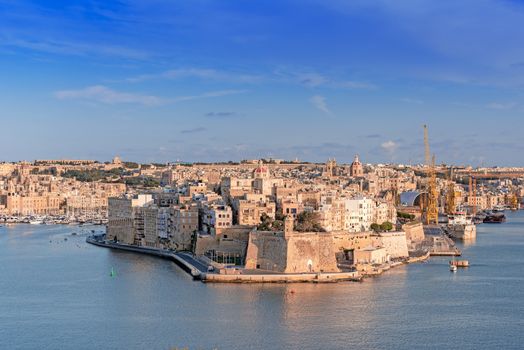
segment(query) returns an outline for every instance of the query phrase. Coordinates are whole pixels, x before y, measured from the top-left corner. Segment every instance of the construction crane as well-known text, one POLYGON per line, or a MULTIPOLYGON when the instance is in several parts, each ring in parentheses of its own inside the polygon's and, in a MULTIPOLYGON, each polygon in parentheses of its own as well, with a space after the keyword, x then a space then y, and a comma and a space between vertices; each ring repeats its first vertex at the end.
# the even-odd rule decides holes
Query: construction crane
POLYGON ((450 215, 455 213, 456 207, 455 182, 454 184, 453 177, 453 169, 451 166, 450 171, 450 173, 448 179, 448 184, 446 194, 446 213, 450 215))
POLYGON ((508 205, 509 206, 511 210, 518 210, 520 205, 519 206, 519 201, 518 190, 514 189, 513 185, 512 185, 510 186, 509 187, 509 191, 507 196, 506 205, 508 205))
POLYGON ((476 177, 472 176, 470 176, 469 181, 469 197, 472 199, 468 201, 472 209, 472 213, 474 216, 477 212, 477 181, 476 177))
POLYGON ((427 225, 434 224, 438 224, 438 194, 436 177, 435 164, 435 156, 431 157, 429 142, 428 131, 427 125, 424 125, 425 161, 427 168, 426 199, 423 208, 423 212, 425 219, 427 225))

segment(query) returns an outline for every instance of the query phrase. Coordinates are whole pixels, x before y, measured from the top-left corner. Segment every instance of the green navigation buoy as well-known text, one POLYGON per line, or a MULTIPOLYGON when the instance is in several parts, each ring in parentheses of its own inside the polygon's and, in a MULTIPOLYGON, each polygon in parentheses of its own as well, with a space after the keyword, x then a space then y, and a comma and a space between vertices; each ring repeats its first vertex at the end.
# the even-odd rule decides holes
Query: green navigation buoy
POLYGON ((116 275, 116 273, 113 267, 111 269, 110 275, 111 277, 115 277, 116 275))

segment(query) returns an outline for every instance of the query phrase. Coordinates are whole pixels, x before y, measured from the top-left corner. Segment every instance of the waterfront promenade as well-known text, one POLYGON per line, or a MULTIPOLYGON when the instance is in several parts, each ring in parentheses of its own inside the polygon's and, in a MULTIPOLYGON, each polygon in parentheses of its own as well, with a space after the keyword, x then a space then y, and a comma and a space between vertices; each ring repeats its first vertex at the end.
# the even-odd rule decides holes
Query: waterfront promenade
POLYGON ((176 252, 167 250, 145 247, 141 247, 113 242, 109 242, 103 239, 99 236, 90 236, 86 238, 86 242, 94 245, 111 249, 115 249, 127 251, 135 253, 150 255, 173 261, 185 271, 189 273, 194 279, 204 282, 215 283, 301 283, 305 282, 322 283, 328 283, 344 281, 361 281, 362 275, 357 272, 321 273, 311 273, 281 274, 262 271, 258 270, 252 271, 241 269, 226 269, 224 274, 208 271, 210 265, 186 252, 176 252))
POLYGON ((118 243, 110 242, 96 238, 96 236, 90 236, 86 238, 86 242, 97 246, 114 249, 155 256, 173 261, 185 271, 189 273, 194 279, 200 279, 201 274, 207 271, 207 266, 190 255, 185 253, 178 253, 168 250, 163 250, 154 248, 142 247, 118 243))

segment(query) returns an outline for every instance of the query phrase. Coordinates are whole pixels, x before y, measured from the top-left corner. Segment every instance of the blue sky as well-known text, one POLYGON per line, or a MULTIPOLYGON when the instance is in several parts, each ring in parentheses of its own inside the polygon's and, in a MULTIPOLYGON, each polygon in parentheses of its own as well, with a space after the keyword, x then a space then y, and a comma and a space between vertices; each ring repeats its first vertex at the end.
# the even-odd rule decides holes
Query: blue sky
POLYGON ((44 1, 0 0, 0 159, 9 160, 52 158, 84 158, 106 160, 117 154, 127 161, 217 161, 267 157, 323 161, 331 157, 347 163, 357 152, 365 162, 421 162, 423 157, 422 124, 429 124, 432 150, 439 162, 478 165, 524 165, 522 136, 524 132, 524 4, 518 1, 498 0, 375 0, 183 1, 141 0, 103 1, 44 1))

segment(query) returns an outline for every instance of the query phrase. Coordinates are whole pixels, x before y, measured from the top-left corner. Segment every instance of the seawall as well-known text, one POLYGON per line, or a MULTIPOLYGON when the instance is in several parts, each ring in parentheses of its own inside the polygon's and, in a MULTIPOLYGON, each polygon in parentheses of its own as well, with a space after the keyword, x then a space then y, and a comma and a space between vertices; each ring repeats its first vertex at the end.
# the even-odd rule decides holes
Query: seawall
POLYGON ((189 273, 192 277, 196 279, 200 279, 201 271, 194 266, 189 263, 173 252, 160 250, 159 249, 144 247, 140 247, 117 243, 112 243, 104 241, 99 241, 92 237, 87 237, 85 242, 98 246, 108 248, 121 250, 144 254, 150 255, 173 261, 185 271, 189 273))

